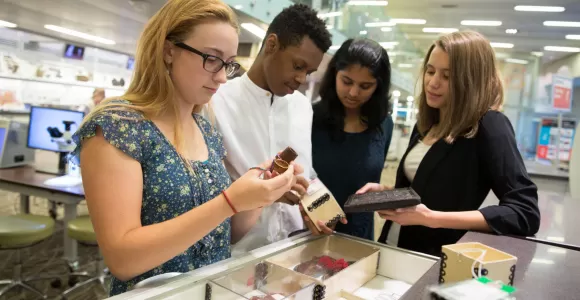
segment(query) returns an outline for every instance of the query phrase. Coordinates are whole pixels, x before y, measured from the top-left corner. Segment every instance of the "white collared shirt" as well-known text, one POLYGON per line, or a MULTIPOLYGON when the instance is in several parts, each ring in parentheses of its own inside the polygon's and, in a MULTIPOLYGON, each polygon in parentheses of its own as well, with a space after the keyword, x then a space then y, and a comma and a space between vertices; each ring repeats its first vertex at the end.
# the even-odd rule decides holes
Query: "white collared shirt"
MULTIPOLYGON (((311 145, 312 105, 309 99, 298 91, 280 98, 275 95, 272 103, 272 93, 259 87, 251 81, 247 74, 231 80, 220 87, 211 102, 217 125, 224 138, 224 144, 228 153, 225 163, 227 170, 234 181, 250 169, 269 159, 273 159, 276 154, 288 146, 292 147, 298 154, 296 161, 304 167, 305 171, 303 176, 309 179, 312 168, 311 145)), ((232 255, 243 253, 283 239, 293 232, 304 228, 303 220, 297 206, 292 206, 281 203, 276 203, 264 208, 260 217, 255 225, 246 236, 232 247, 232 255)))

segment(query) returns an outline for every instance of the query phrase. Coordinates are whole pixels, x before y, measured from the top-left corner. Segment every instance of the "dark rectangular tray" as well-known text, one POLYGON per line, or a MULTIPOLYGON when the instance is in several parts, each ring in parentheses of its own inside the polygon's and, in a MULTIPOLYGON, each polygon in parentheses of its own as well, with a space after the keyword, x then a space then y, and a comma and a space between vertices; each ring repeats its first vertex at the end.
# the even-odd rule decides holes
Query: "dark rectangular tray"
POLYGON ((417 205, 421 203, 421 197, 411 188, 398 188, 400 189, 387 190, 379 192, 370 192, 358 195, 357 194, 349 196, 345 204, 343 209, 345 213, 351 213, 370 212, 380 210, 385 210, 403 208, 417 205))

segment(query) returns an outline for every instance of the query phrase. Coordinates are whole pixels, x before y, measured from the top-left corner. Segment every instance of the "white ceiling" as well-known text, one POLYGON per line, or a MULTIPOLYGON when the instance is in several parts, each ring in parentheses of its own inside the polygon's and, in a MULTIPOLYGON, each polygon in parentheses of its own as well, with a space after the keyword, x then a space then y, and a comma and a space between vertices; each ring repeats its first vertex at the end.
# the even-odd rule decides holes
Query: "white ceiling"
MULTIPOLYGON (((0 0, 0 19, 17 24, 20 29, 57 37, 84 44, 130 54, 134 53, 139 36, 146 22, 167 1, 163 0, 101 0, 97 1, 89 0, 0 0), (51 24, 98 36, 107 39, 113 40, 117 43, 112 46, 86 41, 45 29, 44 24, 51 24)), ((243 29, 240 34, 240 42, 248 43, 261 41, 256 37, 243 29)), ((240 22, 257 22, 244 15, 238 16, 240 22)))
MULTIPOLYGON (((580 21, 580 0, 390 0, 386 10, 389 18, 413 18, 424 19, 428 22, 424 25, 396 25, 414 42, 416 47, 420 49, 427 49, 438 34, 426 33, 422 32, 423 27, 441 27, 476 30, 487 36, 490 41, 515 44, 512 50, 497 50, 522 53, 529 55, 531 51, 543 51, 545 45, 580 47, 580 40, 565 40, 565 34, 580 34, 580 28, 548 27, 543 25, 543 21, 580 21), (565 12, 559 13, 519 12, 514 10, 515 5, 539 5, 562 6, 566 8, 565 12), (502 25, 498 27, 467 27, 460 24, 462 20, 490 20, 501 21, 502 25), (505 29, 517 29, 518 33, 514 35, 506 34, 505 29)), ((558 52, 545 52, 545 60, 556 59, 570 54, 558 52)))
MULTIPOLYGON (((414 43, 416 48, 425 51, 437 35, 422 33, 422 27, 452 27, 462 29, 467 28, 460 25, 461 20, 471 19, 503 21, 502 27, 474 27, 470 28, 482 32, 493 42, 508 42, 516 45, 512 50, 500 50, 528 55, 532 51, 542 51, 545 45, 570 46, 580 47, 580 41, 564 40, 565 34, 580 34, 580 28, 545 27, 542 23, 547 20, 580 21, 580 0, 403 0, 390 0, 385 10, 389 18, 419 18, 428 20, 426 25, 397 25, 414 43), (535 13, 514 11, 514 5, 557 5, 567 7, 564 13, 535 13), (516 35, 509 35, 504 32, 508 27, 520 30, 516 35)), ((18 24, 19 28, 82 43, 125 53, 134 53, 136 42, 145 23, 166 1, 161 0, 0 0, 0 19, 18 24), (111 46, 96 44, 62 35, 44 28, 44 24, 52 24, 114 40, 117 45, 111 46)), ((258 38, 243 29, 240 36, 240 42, 259 42, 258 38)), ((556 59, 568 54, 564 53, 548 52, 543 59, 547 60, 556 59)), ((240 22, 257 22, 245 15, 238 14, 240 22)))

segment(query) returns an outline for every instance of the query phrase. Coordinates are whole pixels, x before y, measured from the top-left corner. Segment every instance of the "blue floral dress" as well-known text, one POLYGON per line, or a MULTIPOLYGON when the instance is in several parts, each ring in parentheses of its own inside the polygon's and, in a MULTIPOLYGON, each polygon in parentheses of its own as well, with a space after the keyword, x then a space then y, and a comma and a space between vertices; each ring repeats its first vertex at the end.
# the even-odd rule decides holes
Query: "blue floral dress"
MULTIPOLYGON (((170 220, 201 205, 217 196, 231 184, 230 178, 222 162, 226 155, 221 136, 202 116, 192 115, 202 132, 209 151, 209 158, 205 161, 192 161, 194 175, 190 173, 173 146, 165 137, 154 123, 135 111, 113 111, 98 114, 88 121, 74 134, 73 139, 77 146, 71 157, 78 163, 82 140, 95 136, 96 128, 100 127, 106 140, 111 144, 141 164, 143 176, 143 195, 141 213, 141 223, 145 226, 170 220)), ((126 282, 113 278, 110 294, 112 296, 123 293, 139 282, 150 277, 169 272, 186 272, 226 259, 230 257, 230 242, 231 232, 229 218, 210 233, 185 251, 163 264, 126 282)), ((129 103, 124 100, 118 103, 129 103)))

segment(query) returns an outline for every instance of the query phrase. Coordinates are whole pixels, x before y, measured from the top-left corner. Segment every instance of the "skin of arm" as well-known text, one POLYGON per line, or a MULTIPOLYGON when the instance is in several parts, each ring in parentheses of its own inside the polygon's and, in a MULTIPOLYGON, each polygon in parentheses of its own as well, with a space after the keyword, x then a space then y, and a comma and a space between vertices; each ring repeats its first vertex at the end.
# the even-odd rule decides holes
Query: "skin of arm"
POLYGON ((251 229, 256 223, 262 212, 262 208, 257 208, 257 209, 241 212, 233 216, 231 220, 231 243, 234 244, 241 240, 251 229))
POLYGON ((431 215, 428 221, 428 226, 432 228, 442 228, 468 230, 486 232, 492 232, 481 212, 476 210, 474 211, 450 212, 432 211, 431 215))
POLYGON ((140 163, 126 155, 105 140, 99 128, 96 136, 83 142, 81 154, 83 182, 88 206, 99 244, 111 273, 121 280, 128 280, 160 265, 181 253, 209 233, 234 213, 221 195, 194 209, 173 219, 153 225, 142 226, 140 218, 143 184, 141 167, 140 163))
MULTIPOLYGON (((252 228, 255 225, 261 214, 263 208, 257 208, 257 209, 240 212, 232 217, 231 222, 231 228, 232 232, 231 243, 234 244, 241 240, 252 228)), ((305 194, 309 183, 301 176, 296 175, 304 173, 303 167, 296 163, 292 163, 295 168, 294 174, 297 180, 296 184, 293 185, 292 189, 301 195, 305 194)), ((268 171, 264 173, 264 178, 267 179, 280 175, 276 173, 273 175, 268 171)), ((292 203, 293 198, 285 197, 282 198, 287 199, 290 203, 287 205, 296 205, 300 199, 297 197, 296 203, 292 203)), ((286 195, 290 194, 289 191, 286 195)))

